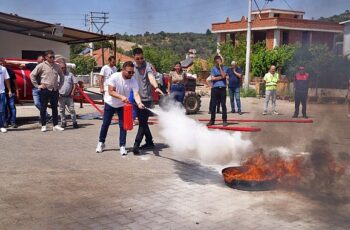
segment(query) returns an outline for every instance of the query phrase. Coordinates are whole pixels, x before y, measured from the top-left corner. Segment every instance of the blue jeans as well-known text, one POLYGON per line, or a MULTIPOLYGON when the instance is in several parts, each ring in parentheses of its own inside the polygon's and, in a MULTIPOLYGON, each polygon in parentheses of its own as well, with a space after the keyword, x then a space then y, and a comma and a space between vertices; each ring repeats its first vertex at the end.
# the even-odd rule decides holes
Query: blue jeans
POLYGON ((4 93, 0 93, 0 128, 3 128, 4 126, 5 118, 6 102, 6 94, 4 93))
MULTIPOLYGON (((33 87, 32 89, 32 93, 34 104, 39 111, 40 112, 42 105, 41 107, 40 93, 40 89, 33 87)), ((51 116, 47 113, 46 116, 47 118, 51 116)))
POLYGON ((124 111, 123 107, 115 108, 105 103, 104 110, 103 121, 100 132, 99 138, 99 142, 105 143, 105 141, 108 131, 112 118, 115 113, 117 113, 119 121, 120 134, 119 139, 119 146, 125 146, 126 144, 126 140, 127 132, 123 127, 123 111, 124 111))
POLYGON ((240 93, 240 88, 228 88, 230 98, 231 110, 231 111, 235 111, 235 102, 234 102, 236 99, 237 111, 237 112, 241 112, 241 108, 240 93))
POLYGON ((16 110, 15 103, 16 95, 13 94, 11 97, 6 96, 7 100, 7 105, 5 111, 5 119, 8 124, 15 124, 16 122, 16 110))
POLYGON ((170 89, 170 93, 174 95, 174 99, 179 102, 182 103, 183 103, 185 95, 185 86, 182 84, 172 84, 170 89))

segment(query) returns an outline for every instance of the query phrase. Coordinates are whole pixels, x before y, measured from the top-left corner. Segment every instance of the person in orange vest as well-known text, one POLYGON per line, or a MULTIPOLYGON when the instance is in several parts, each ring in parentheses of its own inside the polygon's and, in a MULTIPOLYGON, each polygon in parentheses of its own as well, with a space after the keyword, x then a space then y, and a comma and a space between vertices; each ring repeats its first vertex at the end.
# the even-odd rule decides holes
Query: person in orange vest
POLYGON ((293 117, 293 118, 297 118, 299 116, 299 112, 300 102, 302 105, 302 110, 303 118, 308 118, 306 112, 306 104, 308 95, 309 81, 309 74, 305 72, 305 70, 304 66, 300 66, 298 72, 295 76, 294 82, 295 96, 295 111, 293 117))

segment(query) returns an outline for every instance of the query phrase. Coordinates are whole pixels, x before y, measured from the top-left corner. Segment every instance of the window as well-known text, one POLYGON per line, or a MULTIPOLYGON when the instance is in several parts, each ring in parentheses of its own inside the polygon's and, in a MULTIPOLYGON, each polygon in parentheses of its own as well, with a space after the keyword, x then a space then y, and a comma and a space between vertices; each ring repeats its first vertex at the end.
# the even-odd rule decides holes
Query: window
POLYGON ((275 13, 274 16, 275 17, 280 17, 280 14, 279 13, 275 13))
POLYGON ((282 44, 284 45, 285 44, 289 44, 289 31, 283 31, 282 36, 282 44))
POLYGON ((302 34, 302 46, 309 46, 310 44, 310 32, 308 31, 303 31, 302 34))

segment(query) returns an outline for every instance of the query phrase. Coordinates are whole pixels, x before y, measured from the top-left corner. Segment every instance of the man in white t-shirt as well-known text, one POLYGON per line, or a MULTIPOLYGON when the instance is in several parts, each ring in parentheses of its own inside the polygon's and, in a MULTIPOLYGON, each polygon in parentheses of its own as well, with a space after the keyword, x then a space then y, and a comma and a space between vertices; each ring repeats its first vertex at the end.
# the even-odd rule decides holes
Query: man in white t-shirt
POLYGON ((103 95, 106 92, 108 92, 108 83, 107 85, 108 80, 113 73, 117 72, 116 63, 116 59, 114 56, 110 56, 108 59, 109 64, 106 65, 102 67, 99 76, 99 83, 100 91, 103 95))
POLYGON ((8 90, 9 97, 13 96, 12 95, 12 93, 10 85, 10 78, 6 68, 3 66, 2 66, 4 62, 3 59, 0 59, 0 130, 2 133, 6 133, 7 131, 4 126, 5 118, 5 110, 7 107, 5 87, 5 84, 8 90))
POLYGON ((119 121, 120 133, 119 140, 120 152, 122 156, 128 155, 125 148, 127 131, 123 127, 123 118, 124 104, 129 102, 128 98, 132 89, 135 100, 139 109, 143 109, 146 107, 142 104, 139 92, 139 87, 136 80, 133 78, 134 72, 134 64, 130 61, 126 61, 123 65, 122 71, 115 73, 109 78, 108 83, 108 92, 105 96, 105 103, 103 119, 103 123, 101 127, 98 144, 96 150, 97 153, 101 153, 105 147, 105 141, 110 123, 114 114, 117 113, 119 121))

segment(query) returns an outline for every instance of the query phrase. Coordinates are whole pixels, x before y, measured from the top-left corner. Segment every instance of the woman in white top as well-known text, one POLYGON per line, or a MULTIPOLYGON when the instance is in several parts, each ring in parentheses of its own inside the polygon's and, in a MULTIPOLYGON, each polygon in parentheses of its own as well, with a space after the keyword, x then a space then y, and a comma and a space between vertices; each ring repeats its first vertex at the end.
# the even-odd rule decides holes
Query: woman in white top
POLYGON ((173 95, 175 100, 181 103, 183 103, 184 98, 185 94, 185 90, 186 74, 182 69, 180 61, 175 64, 174 71, 169 72, 169 76, 168 93, 169 93, 173 95))

